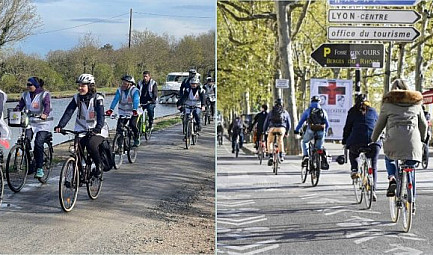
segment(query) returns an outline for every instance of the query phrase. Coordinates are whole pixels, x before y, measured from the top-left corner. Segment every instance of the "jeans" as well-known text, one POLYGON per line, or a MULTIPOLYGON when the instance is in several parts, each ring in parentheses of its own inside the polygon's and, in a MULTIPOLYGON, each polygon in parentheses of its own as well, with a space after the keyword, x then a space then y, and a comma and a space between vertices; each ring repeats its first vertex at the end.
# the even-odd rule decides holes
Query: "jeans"
MULTIPOLYGON (((386 155, 385 157, 385 162, 388 175, 388 179, 390 179, 392 177, 396 178, 395 177, 395 176, 397 169, 395 162, 395 160, 389 159, 386 155)), ((413 192, 414 196, 413 198, 413 202, 415 202, 416 192, 415 183, 416 185, 415 178, 415 167, 413 172, 411 172, 413 181, 413 192)), ((419 161, 411 160, 406 160, 405 163, 406 165, 411 166, 415 166, 418 162, 419 161)))
POLYGON ((307 128, 305 133, 303 136, 302 146, 303 154, 304 156, 308 156, 308 144, 316 135, 317 139, 315 144, 315 148, 318 149, 322 149, 325 137, 324 135, 324 131, 313 131, 309 128, 307 128))
MULTIPOLYGON (((138 116, 131 116, 130 120, 129 121, 129 126, 131 129, 133 133, 134 139, 138 139, 138 133, 139 131, 137 126, 138 116)), ((127 119, 121 119, 119 118, 117 123, 117 127, 116 130, 118 133, 122 132, 120 123, 122 122, 125 126, 128 121, 127 119)))
MULTIPOLYGON (((200 126, 201 122, 201 109, 199 108, 194 108, 194 110, 192 112, 194 118, 198 126, 200 126)), ((191 109, 187 108, 185 108, 185 116, 186 116, 190 113, 191 109)))
MULTIPOLYGON (((42 168, 43 164, 43 158, 44 152, 43 154, 44 148, 44 142, 49 134, 49 132, 47 131, 40 131, 36 133, 36 135, 34 143, 34 151, 33 149, 35 164, 35 169, 42 168)), ((26 135, 30 140, 31 141, 33 137, 33 132, 31 128, 26 130, 26 135)), ((27 143, 27 147, 31 149, 31 145, 27 143)))
POLYGON ((156 104, 152 104, 151 103, 147 104, 144 108, 143 106, 143 110, 146 109, 148 114, 149 124, 149 128, 152 128, 154 120, 154 110, 156 106, 156 104))
MULTIPOLYGON (((380 146, 378 145, 376 146, 369 146, 372 150, 371 154, 366 156, 371 159, 371 161, 373 172, 373 177, 374 187, 376 187, 377 179, 377 163, 380 151, 380 146)), ((358 150, 363 147, 367 147, 367 145, 365 144, 357 144, 353 145, 350 145, 349 152, 349 158, 351 166, 351 169, 358 169, 358 160, 359 154, 358 150)))
POLYGON ((235 150, 235 146, 237 137, 239 134, 239 149, 241 149, 243 147, 244 135, 242 131, 240 133, 236 132, 233 132, 232 137, 232 150, 235 150))

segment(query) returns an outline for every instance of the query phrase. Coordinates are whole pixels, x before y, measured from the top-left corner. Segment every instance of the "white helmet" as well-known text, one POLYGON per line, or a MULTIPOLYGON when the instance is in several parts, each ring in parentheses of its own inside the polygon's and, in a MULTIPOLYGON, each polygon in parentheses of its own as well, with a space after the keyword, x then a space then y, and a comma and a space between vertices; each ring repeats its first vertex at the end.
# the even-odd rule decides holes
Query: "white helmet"
POLYGON ((95 82, 94 76, 90 74, 82 74, 77 78, 76 83, 89 84, 94 84, 95 82))
POLYGON ((196 76, 194 77, 190 80, 190 84, 196 83, 194 84, 200 84, 200 79, 196 76))

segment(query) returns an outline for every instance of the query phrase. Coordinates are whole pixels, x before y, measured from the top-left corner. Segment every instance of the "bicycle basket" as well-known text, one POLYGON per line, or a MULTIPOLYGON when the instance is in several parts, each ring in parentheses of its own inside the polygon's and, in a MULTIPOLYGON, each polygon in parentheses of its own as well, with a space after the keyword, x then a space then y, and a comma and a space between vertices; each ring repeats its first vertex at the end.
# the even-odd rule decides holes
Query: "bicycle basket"
POLYGON ((8 125, 11 127, 27 127, 29 124, 29 119, 26 113, 24 112, 18 111, 14 109, 7 109, 8 113, 8 125))

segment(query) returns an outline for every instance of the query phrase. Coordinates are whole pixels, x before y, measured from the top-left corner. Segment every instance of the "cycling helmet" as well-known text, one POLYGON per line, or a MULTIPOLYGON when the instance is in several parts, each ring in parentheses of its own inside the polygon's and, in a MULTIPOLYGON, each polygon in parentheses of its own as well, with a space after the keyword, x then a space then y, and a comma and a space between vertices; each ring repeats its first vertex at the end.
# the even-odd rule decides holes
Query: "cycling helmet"
POLYGON ((345 159, 344 155, 339 155, 336 160, 338 164, 343 165, 345 163, 345 159))
POLYGON ((190 84, 200 84, 200 81, 198 77, 195 77, 191 79, 190 84))
POLYGON ((133 84, 134 85, 135 85, 135 81, 134 77, 133 77, 129 75, 125 75, 120 79, 123 81, 129 82, 133 84))
POLYGON ((320 97, 316 95, 311 98, 311 102, 320 102, 320 97))
POLYGON ((196 74, 197 73, 196 69, 192 68, 189 70, 190 75, 191 74, 196 74))
POLYGON ((210 76, 205 79, 210 82, 212 81, 212 76, 211 78, 210 76))
POLYGON ((94 84, 95 82, 94 76, 91 74, 82 74, 77 78, 76 83, 87 84, 94 84))
POLYGON ((282 105, 282 100, 283 99, 279 98, 275 100, 275 105, 282 105))
POLYGON ((365 102, 366 100, 367 102, 367 95, 365 94, 360 94, 356 96, 355 100, 355 104, 360 105, 360 104, 365 102))

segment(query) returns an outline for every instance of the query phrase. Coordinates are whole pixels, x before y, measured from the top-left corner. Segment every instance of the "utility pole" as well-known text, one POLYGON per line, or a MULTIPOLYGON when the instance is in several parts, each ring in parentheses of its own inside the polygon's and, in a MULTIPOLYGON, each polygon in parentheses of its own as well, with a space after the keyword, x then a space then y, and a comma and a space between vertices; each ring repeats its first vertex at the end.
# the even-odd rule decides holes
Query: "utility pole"
POLYGON ((129 49, 131 46, 131 40, 132 24, 132 7, 130 10, 130 15, 129 30, 129 49))

